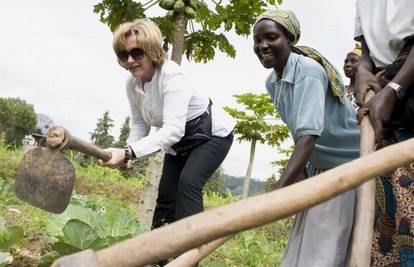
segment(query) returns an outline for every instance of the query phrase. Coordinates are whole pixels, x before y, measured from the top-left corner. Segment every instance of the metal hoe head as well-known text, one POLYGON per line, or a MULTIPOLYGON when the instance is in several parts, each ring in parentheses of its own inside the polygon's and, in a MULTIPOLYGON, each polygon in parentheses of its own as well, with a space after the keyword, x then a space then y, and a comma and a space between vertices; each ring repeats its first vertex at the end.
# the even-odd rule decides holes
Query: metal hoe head
POLYGON ((76 174, 72 164, 59 150, 55 150, 48 148, 37 147, 27 152, 24 156, 20 163, 15 183, 15 193, 20 199, 44 210, 55 213, 62 213, 68 205, 73 188, 76 174))

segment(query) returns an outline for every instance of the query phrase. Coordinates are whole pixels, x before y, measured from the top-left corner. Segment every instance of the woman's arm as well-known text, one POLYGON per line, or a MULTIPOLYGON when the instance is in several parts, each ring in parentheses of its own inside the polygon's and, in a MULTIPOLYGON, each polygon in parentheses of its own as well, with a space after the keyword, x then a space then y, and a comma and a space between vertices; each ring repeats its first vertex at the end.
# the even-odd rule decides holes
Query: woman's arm
POLYGON ((360 39, 362 50, 362 54, 359 60, 358 68, 355 77, 355 84, 354 91, 356 102, 358 106, 362 106, 364 103, 365 94, 370 88, 377 92, 381 90, 381 88, 374 74, 373 75, 374 68, 374 64, 370 56, 370 51, 363 36, 360 39))
MULTIPOLYGON (((362 106, 358 113, 358 120, 361 120, 364 115, 369 114, 370 120, 373 126, 375 133, 376 141, 379 141, 382 136, 385 124, 389 122, 397 100, 396 92, 392 88, 387 85, 372 98, 369 102, 362 106)), ((408 88, 414 81, 414 49, 412 48, 405 62, 392 81, 398 84, 403 87, 408 88)))
POLYGON ((271 189, 274 190, 287 186, 294 183, 299 177, 303 179, 304 174, 304 170, 307 163, 314 148, 316 141, 317 136, 313 135, 306 135, 301 137, 300 137, 295 146, 295 148, 289 160, 286 168, 283 174, 278 181, 271 189))

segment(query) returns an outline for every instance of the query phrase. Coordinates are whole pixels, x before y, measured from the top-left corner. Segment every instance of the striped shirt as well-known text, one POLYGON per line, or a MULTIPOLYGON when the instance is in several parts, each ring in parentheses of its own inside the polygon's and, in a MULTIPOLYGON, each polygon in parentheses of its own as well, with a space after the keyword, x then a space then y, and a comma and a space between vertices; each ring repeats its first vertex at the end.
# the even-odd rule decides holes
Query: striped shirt
MULTIPOLYGON (((209 103, 209 97, 194 90, 187 81, 179 66, 174 61, 166 61, 161 68, 156 70, 151 81, 146 83, 142 86, 141 80, 131 76, 127 79, 126 88, 127 96, 130 104, 131 114, 131 130, 127 143, 133 150, 137 159, 143 158, 151 155, 161 150, 174 155, 175 151, 171 149, 171 146, 178 142, 184 135, 186 122, 200 115, 206 111, 209 103), (157 127, 158 130, 150 133, 151 126, 157 127)), ((225 137, 232 131, 235 125, 235 121, 223 110, 215 106, 213 99, 212 112, 212 135, 220 137, 225 137)))

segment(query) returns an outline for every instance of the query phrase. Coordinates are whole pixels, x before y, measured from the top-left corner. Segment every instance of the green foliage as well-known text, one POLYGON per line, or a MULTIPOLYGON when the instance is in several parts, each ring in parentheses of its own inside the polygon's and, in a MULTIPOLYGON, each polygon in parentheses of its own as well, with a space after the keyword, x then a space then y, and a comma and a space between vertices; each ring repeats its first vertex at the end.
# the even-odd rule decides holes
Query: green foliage
POLYGON ((81 250, 88 249, 99 250, 148 230, 134 218, 131 211, 119 206, 119 203, 100 198, 87 198, 77 195, 72 197, 71 202, 67 209, 61 214, 50 214, 46 222, 46 231, 54 251, 44 256, 41 260, 42 265, 46 265, 58 257, 77 252, 81 250))
POLYGON ((187 58, 189 61, 192 57, 195 62, 205 62, 212 60, 215 56, 215 52, 217 49, 222 52, 226 53, 230 57, 234 58, 236 54, 234 47, 228 41, 224 34, 217 34, 211 31, 207 30, 201 30, 196 32, 190 33, 185 37, 185 49, 187 58))
POLYGON ((0 251, 4 251, 8 252, 14 247, 21 245, 24 241, 24 233, 22 228, 18 226, 14 226, 6 227, 5 228, 4 221, 0 216, 0 251))
POLYGON ((0 267, 5 266, 11 263, 14 259, 13 254, 14 250, 18 248, 25 243, 23 230, 21 227, 13 225, 6 228, 4 219, 0 216, 0 267))
POLYGON ((0 181, 5 180, 9 180, 7 181, 13 180, 17 172, 18 165, 21 158, 22 158, 23 154, 21 151, 17 150, 10 150, 6 149, 6 146, 0 141, 0 181))
POLYGON ((112 146, 114 142, 114 138, 110 133, 112 127, 114 126, 113 121, 109 116, 109 112, 107 111, 103 113, 103 117, 98 119, 97 125, 95 130, 91 133, 91 139, 92 143, 93 143, 99 147, 103 148, 107 148, 112 146))
MULTIPOLYGON (((148 160, 146 159, 144 160, 139 160, 134 162, 133 164, 133 168, 132 169, 120 171, 125 178, 143 178, 145 177, 148 165, 148 160)), ((130 117, 128 116, 125 120, 122 126, 120 131, 120 135, 117 142, 114 145, 114 147, 122 148, 126 146, 130 131, 130 117)))
POLYGON ((25 136, 33 132, 34 132, 36 124, 36 115, 33 106, 18 98, 0 98, 0 140, 2 133, 5 133, 5 144, 10 147, 14 146, 19 147, 22 145, 22 141, 25 136))
POLYGON ((204 191, 203 194, 204 205, 206 209, 213 207, 221 206, 229 204, 236 201, 240 200, 240 196, 233 196, 230 191, 226 197, 222 197, 219 193, 213 192, 204 191))
POLYGON ((239 35, 246 36, 250 34, 251 27, 258 15, 262 13, 267 5, 275 5, 275 0, 233 0, 224 5, 222 1, 208 1, 190 0, 186 1, 180 0, 150 0, 144 4, 138 3, 131 0, 104 0, 94 6, 94 12, 100 15, 100 21, 108 25, 112 32, 121 23, 139 18, 147 17, 146 12, 149 8, 158 3, 164 9, 169 11, 168 16, 151 18, 158 24, 164 37, 165 48, 174 43, 174 22, 177 15, 185 13, 187 19, 193 19, 188 25, 184 32, 184 39, 185 41, 183 54, 189 59, 193 57, 196 62, 206 62, 214 58, 216 50, 226 53, 229 57, 234 57, 236 52, 233 46, 222 32, 228 32, 233 31, 239 35))
POLYGON ((277 182, 279 178, 283 173, 287 165, 289 159, 294 149, 294 145, 293 145, 288 148, 284 148, 278 147, 278 154, 284 156, 279 160, 274 161, 273 160, 272 165, 277 165, 278 167, 278 175, 274 174, 266 180, 265 188, 266 192, 270 191, 273 185, 277 182))
POLYGON ((213 193, 218 193, 220 196, 225 197, 229 195, 229 194, 228 190, 224 184, 223 180, 220 178, 222 174, 222 169, 220 166, 213 174, 207 182, 204 187, 203 190, 210 193, 215 192, 213 193))
POLYGON ((248 93, 240 95, 235 95, 237 103, 242 104, 247 111, 238 110, 230 107, 224 107, 225 111, 229 113, 234 118, 238 121, 234 130, 237 135, 237 139, 240 141, 251 141, 256 140, 263 144, 266 143, 272 146, 279 146, 289 135, 288 129, 284 124, 270 123, 268 121, 277 121, 280 119, 280 115, 275 110, 271 99, 266 93, 260 94, 248 93))
POLYGON ((293 152, 295 146, 293 145, 288 148, 282 148, 278 147, 278 154, 284 156, 279 160, 275 160, 277 161, 272 162, 272 165, 277 165, 279 169, 279 174, 281 174, 283 173, 286 166, 290 157, 293 152))
POLYGON ((274 174, 272 174, 271 177, 269 177, 266 181, 265 188, 266 192, 270 192, 272 190, 272 186, 278 181, 279 177, 279 175, 277 176, 274 174))
POLYGON ((126 142, 129 136, 130 130, 130 125, 129 127, 130 121, 130 117, 128 116, 125 120, 121 127, 120 134, 120 135, 117 142, 114 145, 114 147, 122 148, 126 146, 127 143, 126 142))
MULTIPOLYGON (((57 257, 77 251, 82 248, 101 248, 148 230, 144 228, 135 218, 136 214, 136 202, 123 200, 125 195, 130 194, 126 190, 132 191, 137 199, 143 180, 139 179, 125 179, 118 171, 96 166, 81 167, 75 163, 78 175, 76 183, 86 178, 86 184, 90 185, 93 193, 85 195, 73 194, 68 207, 62 214, 51 214, 31 206, 17 199, 13 191, 13 179, 16 171, 10 172, 5 170, 9 164, 16 166, 22 155, 21 151, 8 150, 0 143, 0 215, 4 220, 0 219, 0 229, 11 228, 12 234, 6 234, 8 240, 15 240, 5 242, 0 239, 0 246, 12 244, 12 250, 27 251, 34 258, 40 258, 37 266, 44 267, 49 266, 57 257), (25 238, 21 239, 23 233, 19 229, 24 229, 25 238), (8 163, 1 166, 2 162, 8 163)), ((287 239, 289 220, 281 220, 270 225, 243 233, 225 244, 205 260, 201 262, 200 266, 277 266, 287 239)), ((206 190, 203 196, 206 209, 228 204, 241 199, 228 192, 226 198, 216 192, 211 192, 206 190)), ((8 252, 0 252, 0 266, 5 266, 17 258, 8 252)), ((226 182, 225 175, 217 171, 217 177, 226 182)))
POLYGON ((133 20, 137 18, 145 17, 144 12, 145 10, 142 4, 136 2, 132 0, 104 0, 100 3, 95 5, 93 12, 99 14, 100 14, 100 21, 108 25, 113 33, 114 29, 115 30, 118 25, 124 22, 133 20))
POLYGON ((232 266, 255 266, 268 267, 279 266, 287 241, 290 225, 290 219, 284 219, 257 229, 246 231, 237 235, 215 251, 200 264, 201 267, 232 266))

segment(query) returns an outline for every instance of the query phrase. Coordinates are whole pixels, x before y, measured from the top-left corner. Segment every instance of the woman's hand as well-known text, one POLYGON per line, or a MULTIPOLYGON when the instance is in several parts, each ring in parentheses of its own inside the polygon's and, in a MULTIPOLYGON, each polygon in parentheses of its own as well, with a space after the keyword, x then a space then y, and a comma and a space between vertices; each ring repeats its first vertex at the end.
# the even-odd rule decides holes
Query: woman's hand
POLYGON ((311 135, 307 135, 300 137, 295 146, 295 148, 289 160, 284 172, 281 176, 279 180, 272 186, 272 190, 276 190, 294 183, 303 179, 307 176, 304 171, 307 163, 314 148, 316 142, 317 136, 311 135))
POLYGON ((378 93, 381 89, 381 87, 377 79, 374 74, 373 74, 368 70, 363 67, 359 67, 357 71, 355 80, 355 84, 354 91, 356 103, 360 107, 364 105, 364 102, 365 96, 368 90, 371 89, 375 91, 375 93, 378 93))
POLYGON ((369 101, 362 106, 358 111, 357 117, 359 124, 365 115, 369 115, 370 120, 372 125, 374 129, 376 141, 377 142, 381 139, 384 129, 384 125, 390 121, 391 117, 397 98, 395 93, 393 89, 387 86, 380 91, 369 101))
POLYGON ((130 159, 127 163, 123 162, 125 161, 125 153, 124 149, 116 148, 108 148, 104 150, 107 151, 111 153, 112 155, 111 159, 105 162, 101 160, 99 160, 99 165, 104 167, 130 169, 132 166, 132 162, 130 159))

